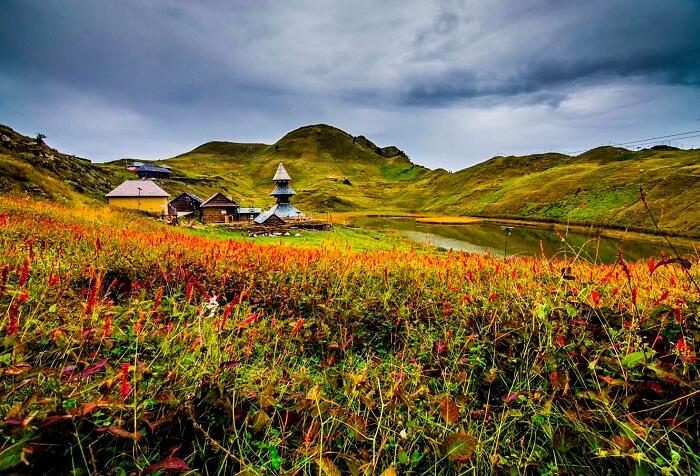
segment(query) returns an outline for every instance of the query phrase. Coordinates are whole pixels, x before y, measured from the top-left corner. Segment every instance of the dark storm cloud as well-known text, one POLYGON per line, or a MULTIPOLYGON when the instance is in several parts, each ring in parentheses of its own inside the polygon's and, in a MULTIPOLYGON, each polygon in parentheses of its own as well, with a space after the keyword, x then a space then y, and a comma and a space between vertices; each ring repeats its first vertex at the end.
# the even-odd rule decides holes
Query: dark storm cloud
MULTIPOLYGON (((700 42, 697 31, 700 20, 700 8, 697 2, 676 1, 672 2, 538 2, 528 7, 526 2, 514 10, 496 8, 484 13, 489 19, 490 30, 486 31, 478 26, 471 30, 480 32, 466 45, 457 34, 434 40, 430 55, 450 58, 450 65, 437 65, 434 70, 409 77, 399 97, 400 102, 410 105, 450 104, 456 101, 487 96, 511 96, 550 90, 560 90, 583 83, 598 83, 633 77, 642 77, 659 84, 673 84, 700 87, 700 42)), ((432 29, 421 31, 416 35, 417 52, 428 35, 441 36, 444 11, 438 17, 432 29)))
MULTIPOLYGON (((0 101, 95 151, 90 158, 110 158, 127 155, 172 156, 209 140, 274 141, 289 131, 305 124, 325 122, 409 151, 412 146, 427 156, 413 158, 430 166, 448 159, 462 144, 447 148, 445 138, 477 134, 482 141, 492 135, 499 145, 514 130, 541 120, 543 129, 575 127, 559 135, 578 147, 585 134, 609 132, 589 127, 590 117, 598 124, 603 117, 635 132, 659 129, 653 122, 632 124, 626 117, 641 118, 660 93, 674 97, 666 102, 669 133, 678 132, 685 116, 670 108, 693 103, 700 89, 699 2, 682 0, 650 1, 476 0, 294 0, 224 0, 78 1, 6 0, 0 3, 0 101), (601 111, 615 103, 627 116, 601 111)), ((533 131, 527 136, 549 141, 552 136, 533 131)), ((12 123, 0 108, 0 122, 12 123)), ((522 142, 517 147, 533 147, 534 142, 522 142)))

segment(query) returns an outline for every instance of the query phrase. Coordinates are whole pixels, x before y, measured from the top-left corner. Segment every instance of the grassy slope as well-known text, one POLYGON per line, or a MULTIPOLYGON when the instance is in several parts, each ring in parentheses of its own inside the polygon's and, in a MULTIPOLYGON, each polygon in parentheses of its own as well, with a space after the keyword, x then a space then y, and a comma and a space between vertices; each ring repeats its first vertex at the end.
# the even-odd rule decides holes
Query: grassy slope
MULTIPOLYGON (((233 196, 245 205, 267 207, 275 202, 269 195, 274 187, 272 179, 279 163, 283 163, 293 180, 291 185, 298 192, 292 202, 307 213, 361 209, 369 210, 385 207, 406 181, 427 173, 427 169, 413 164, 401 155, 385 157, 353 141, 353 137, 338 129, 323 124, 301 128, 291 132, 274 144, 240 144, 225 142, 210 142, 182 155, 163 161, 175 171, 173 179, 162 182, 165 189, 174 194, 187 190, 205 199, 217 191, 222 191, 233 196)), ((115 170, 123 167, 123 163, 111 163, 110 167, 115 170)), ((395 148, 384 148, 391 151, 395 148)))
MULTIPOLYGON (((187 190, 205 199, 218 191, 231 195, 245 206, 269 207, 275 201, 268 195, 274 186, 271 179, 279 162, 283 162, 293 180, 292 185, 297 192, 292 202, 307 213, 340 212, 411 212, 465 216, 501 217, 589 224, 653 231, 653 225, 640 200, 639 185, 648 193, 648 202, 664 231, 700 237, 700 212, 698 206, 700 167, 700 151, 644 150, 636 152, 614 147, 597 148, 575 157, 552 153, 515 157, 498 157, 452 174, 442 169, 432 170, 413 164, 395 147, 380 148, 361 136, 356 138, 332 126, 312 125, 291 132, 272 145, 210 142, 182 155, 162 161, 174 169, 173 179, 157 182, 173 195, 187 190)), ((133 172, 127 172, 122 161, 95 165, 52 152, 59 160, 49 160, 39 155, 51 150, 42 146, 24 146, 24 151, 0 149, 1 193, 21 192, 36 196, 71 200, 94 199, 125 179, 137 177, 133 172)), ((23 137, 4 127, 2 133, 23 137)))
POLYGON ((121 181, 116 176, 102 167, 98 167, 87 160, 65 155, 43 144, 16 133, 10 128, 0 125, 0 133, 11 140, 0 147, 0 195, 17 195, 48 199, 60 202, 71 202, 90 203, 99 202, 106 203, 105 194, 121 181))
POLYGON ((607 226, 649 229, 653 226, 640 198, 639 187, 644 187, 650 207, 664 230, 700 236, 700 210, 697 205, 700 192, 700 152, 695 150, 687 151, 664 151, 646 150, 635 152, 613 147, 601 147, 576 157, 570 157, 559 154, 536 155, 521 157, 497 157, 476 166, 451 174, 436 170, 417 188, 434 192, 421 195, 428 197, 413 205, 426 211, 457 215, 477 215, 591 223, 607 226))

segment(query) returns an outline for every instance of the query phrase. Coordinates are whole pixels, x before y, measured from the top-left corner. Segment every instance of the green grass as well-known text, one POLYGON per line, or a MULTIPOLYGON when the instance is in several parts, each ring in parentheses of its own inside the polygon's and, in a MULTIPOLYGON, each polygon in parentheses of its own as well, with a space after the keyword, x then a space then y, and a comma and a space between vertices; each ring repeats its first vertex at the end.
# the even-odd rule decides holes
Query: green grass
POLYGON ((164 225, 131 212, 8 199, 0 202, 0 449, 0 472, 31 474, 164 474, 186 466, 185 474, 404 474, 408 475, 499 474, 650 474, 693 475, 700 471, 697 424, 699 383, 697 262, 687 271, 677 263, 662 263, 651 273, 648 262, 602 265, 546 257, 502 259, 493 256, 448 252, 426 252, 383 234, 346 227, 326 234, 309 234, 302 246, 231 235, 222 227, 188 230, 164 225))
MULTIPOLYGON (((205 199, 220 191, 246 205, 267 208, 275 202, 269 195, 274 185, 271 180, 279 163, 283 162, 293 180, 291 184, 297 191, 292 203, 309 215, 330 212, 408 212, 512 218, 525 217, 532 220, 573 222, 641 231, 653 231, 653 226, 641 205, 639 186, 646 192, 665 232, 700 238, 700 150, 649 150, 633 151, 612 147, 599 147, 576 157, 553 153, 537 154, 519 157, 495 157, 483 163, 452 173, 440 169, 432 171, 411 163, 396 147, 377 148, 371 143, 328 125, 314 125, 300 128, 287 134, 274 144, 241 144, 226 142, 210 142, 191 151, 163 161, 173 167, 173 178, 157 182, 175 197, 186 190, 205 199)), ((122 180, 136 176, 124 170, 124 161, 95 165, 63 156, 60 167, 36 156, 40 149, 30 147, 25 150, 3 153, 5 179, 0 181, 0 189, 44 197, 71 200, 76 192, 93 200, 122 180), (46 176, 67 183, 48 183, 46 176), (36 173, 27 170, 27 163, 32 163, 36 173)))

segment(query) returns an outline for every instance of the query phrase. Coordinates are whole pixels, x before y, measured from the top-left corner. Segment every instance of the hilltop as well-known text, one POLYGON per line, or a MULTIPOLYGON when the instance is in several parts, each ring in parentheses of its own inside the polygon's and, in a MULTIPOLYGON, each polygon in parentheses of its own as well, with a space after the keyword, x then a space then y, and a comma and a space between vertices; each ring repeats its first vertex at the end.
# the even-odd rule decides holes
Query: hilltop
MULTIPOLYGON (((453 173, 441 169, 431 170, 414 163, 396 146, 380 147, 364 136, 354 136, 334 127, 320 124, 302 127, 289 133, 273 144, 257 144, 216 141, 204 144, 188 152, 157 162, 170 166, 174 172, 171 179, 157 181, 174 196, 186 190, 206 199, 218 190, 233 196, 245 206, 269 207, 274 201, 269 195, 273 185, 271 180, 278 164, 282 161, 293 179, 292 186, 297 192, 293 202, 307 213, 340 212, 364 212, 415 213, 524 219, 653 231, 653 225, 641 201, 639 186, 647 193, 648 203, 666 233, 700 237, 700 151, 657 148, 635 151, 614 147, 599 147, 577 156, 550 153, 521 156, 500 156, 453 173)), ((0 193, 16 192, 58 200, 103 200, 104 193, 123 180, 137 176, 125 169, 123 160, 100 164, 65 155, 3 126, 1 133, 11 139, 0 150, 0 193)))
POLYGON ((78 202, 83 203, 104 202, 104 195, 120 182, 119 177, 103 167, 93 164, 88 160, 63 154, 45 144, 43 140, 30 138, 17 133, 9 127, 0 125, 0 195, 16 195, 47 199, 60 202, 78 202))
POLYGON ((173 179, 163 183, 175 191, 189 189, 205 197, 219 190, 235 195, 242 203, 265 207, 275 202, 268 197, 272 187, 271 180, 279 163, 283 162, 292 179, 292 186, 298 192, 294 202, 303 209, 311 211, 342 211, 382 209, 412 181, 427 173, 428 169, 412 163, 408 157, 396 147, 380 148, 362 136, 355 137, 339 129, 325 125, 313 125, 300 128, 287 134, 274 144, 244 144, 225 142, 209 142, 189 152, 161 162, 170 166, 176 173, 173 179))

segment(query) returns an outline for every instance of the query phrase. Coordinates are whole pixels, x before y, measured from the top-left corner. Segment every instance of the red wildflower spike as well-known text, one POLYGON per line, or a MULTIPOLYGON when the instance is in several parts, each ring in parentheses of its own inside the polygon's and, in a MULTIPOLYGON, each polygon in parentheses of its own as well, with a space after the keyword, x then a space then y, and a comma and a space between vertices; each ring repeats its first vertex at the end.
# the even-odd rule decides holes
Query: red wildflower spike
POLYGON ((291 331, 289 336, 293 336, 299 331, 303 324, 303 319, 299 318, 296 322, 294 327, 291 331))
POLYGON ((556 337, 556 339, 559 345, 562 346, 562 347, 566 345, 566 343, 562 334, 558 333, 556 337))
POLYGON ((107 316, 104 323, 103 328, 103 336, 106 337, 110 335, 111 333, 111 317, 107 316))
POLYGON ((600 303, 600 293, 596 290, 592 290, 590 294, 591 298, 593 302, 596 307, 599 307, 600 303))
POLYGON ((9 265, 5 265, 7 266, 4 266, 0 275, 0 297, 1 297, 5 294, 7 286, 7 282, 9 270, 9 265))
POLYGON ((674 316, 678 324, 682 324, 683 321, 680 308, 678 307, 674 307, 673 312, 674 310, 674 316))
POLYGON ((21 271, 17 284, 18 287, 24 286, 26 283, 28 278, 29 266, 29 260, 25 258, 22 270, 21 271))
POLYGON ((18 332, 18 307, 16 303, 13 303, 10 307, 8 312, 9 316, 9 320, 8 324, 6 328, 6 335, 12 335, 18 332))
POLYGON ((679 336, 677 342, 677 346, 679 350, 679 351, 684 352, 688 347, 684 340, 683 336, 679 336))
POLYGON ((160 300, 162 296, 163 290, 163 286, 160 286, 156 292, 156 295, 155 295, 151 312, 155 312, 157 309, 159 305, 160 300))
POLYGON ((122 379, 121 380, 119 396, 123 399, 127 397, 130 393, 131 389, 128 377, 129 363, 124 362, 121 366, 122 379))

